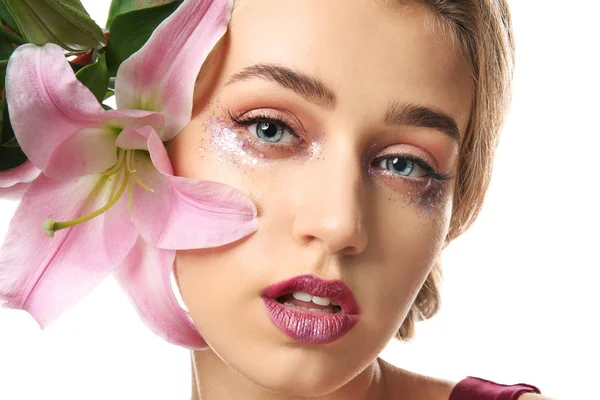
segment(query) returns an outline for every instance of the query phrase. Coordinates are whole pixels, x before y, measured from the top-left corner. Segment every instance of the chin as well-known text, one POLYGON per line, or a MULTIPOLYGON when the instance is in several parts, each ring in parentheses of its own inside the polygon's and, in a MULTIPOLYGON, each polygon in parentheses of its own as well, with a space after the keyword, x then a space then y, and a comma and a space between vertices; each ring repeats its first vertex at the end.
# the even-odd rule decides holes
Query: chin
POLYGON ((270 342, 269 349, 265 348, 258 360, 239 359, 239 363, 229 364, 231 368, 255 384, 267 390, 289 396, 311 397, 318 397, 336 391, 360 373, 366 366, 357 359, 348 360, 349 352, 345 348, 343 352, 326 345, 309 346, 287 343, 282 346, 274 346, 270 342), (324 351, 324 347, 329 347, 329 351, 324 351))
MULTIPOLYGON (((344 384, 353 377, 348 375, 347 379, 342 379, 331 374, 331 371, 325 372, 321 372, 308 366, 299 370, 295 367, 293 371, 281 371, 277 374, 274 370, 254 371, 245 376, 259 386, 270 391, 289 396, 309 397, 310 398, 322 396, 335 391, 344 385, 344 384)), ((278 366, 274 366, 276 370, 278 366)))

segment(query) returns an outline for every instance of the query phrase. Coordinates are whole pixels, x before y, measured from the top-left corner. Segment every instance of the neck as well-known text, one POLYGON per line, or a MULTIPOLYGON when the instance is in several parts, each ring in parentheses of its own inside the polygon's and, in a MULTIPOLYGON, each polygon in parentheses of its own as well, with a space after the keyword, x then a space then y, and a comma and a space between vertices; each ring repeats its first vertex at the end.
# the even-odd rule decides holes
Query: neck
POLYGON ((317 397, 304 397, 292 396, 266 389, 249 380, 228 365, 211 350, 192 351, 192 400, 234 400, 238 399, 253 400, 377 400, 386 398, 386 383, 384 371, 378 358, 357 376, 333 392, 317 397))

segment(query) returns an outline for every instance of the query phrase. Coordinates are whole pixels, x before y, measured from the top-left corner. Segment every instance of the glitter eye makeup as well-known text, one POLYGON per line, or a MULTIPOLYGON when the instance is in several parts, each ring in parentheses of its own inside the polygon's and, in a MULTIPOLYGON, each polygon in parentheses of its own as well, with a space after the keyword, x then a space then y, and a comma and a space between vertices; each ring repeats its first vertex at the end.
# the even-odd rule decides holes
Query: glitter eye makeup
MULTIPOLYGON (((285 111, 269 108, 260 108, 238 113, 219 105, 205 124, 203 129, 209 134, 201 142, 200 151, 209 146, 216 152, 216 158, 239 167, 242 172, 249 172, 278 160, 291 159, 298 161, 306 161, 318 159, 322 149, 321 134, 317 137, 308 133, 299 120, 285 111)), ((405 147, 390 146, 382 150, 376 150, 379 154, 364 166, 377 185, 396 192, 405 205, 414 206, 421 213, 431 214, 446 198, 447 182, 453 178, 452 174, 436 172, 437 164, 432 156, 424 150, 411 146, 399 145, 405 147)), ((378 146, 373 144, 371 151, 378 146)))
POLYGON ((406 206, 411 206, 417 209, 419 216, 432 213, 442 205, 447 197, 448 182, 454 178, 454 174, 450 170, 445 172, 438 172, 440 168, 437 160, 428 149, 405 143, 384 146, 380 143, 373 143, 367 151, 371 156, 366 160, 372 160, 364 165, 372 178, 372 182, 383 190, 392 191, 398 194, 388 198, 399 200, 406 206))
POLYGON ((375 178, 379 178, 388 184, 384 186, 400 193, 400 198, 405 205, 416 207, 420 214, 431 214, 446 198, 448 183, 453 177, 450 173, 438 173, 424 160, 413 155, 391 155, 377 157, 369 168, 369 174, 375 178))
POLYGON ((253 151, 247 140, 243 138, 237 133, 236 128, 225 117, 216 115, 214 109, 211 115, 202 126, 202 130, 206 134, 201 136, 198 149, 200 158, 204 158, 206 152, 215 156, 218 160, 240 167, 245 167, 241 171, 250 171, 266 158, 264 154, 258 151, 253 151))
POLYGON ((274 109, 256 109, 245 112, 239 112, 228 109, 219 104, 214 109, 213 113, 204 125, 203 130, 208 133, 207 140, 202 139, 200 148, 201 152, 208 145, 215 150, 217 157, 223 161, 247 167, 258 167, 285 158, 301 161, 318 158, 321 151, 321 140, 315 137, 305 140, 309 135, 299 121, 286 112, 274 109))
POLYGON ((380 174, 381 180, 377 180, 377 185, 382 187, 382 189, 394 190, 400 194, 399 198, 404 206, 410 206, 416 208, 418 217, 430 215, 444 203, 447 197, 449 180, 436 180, 432 178, 422 181, 406 179, 402 184, 403 188, 398 188, 398 184, 395 182, 396 178, 389 177, 390 173, 370 170, 370 174, 380 174), (383 186, 380 181, 383 180, 390 183, 383 186))
POLYGON ((240 116, 235 115, 228 111, 229 117, 235 126, 246 130, 249 139, 257 149, 267 151, 273 151, 273 156, 293 156, 304 153, 303 150, 306 146, 306 142, 302 138, 296 131, 304 131, 300 123, 291 121, 279 114, 284 114, 274 110, 261 109, 257 110, 253 110, 240 116))

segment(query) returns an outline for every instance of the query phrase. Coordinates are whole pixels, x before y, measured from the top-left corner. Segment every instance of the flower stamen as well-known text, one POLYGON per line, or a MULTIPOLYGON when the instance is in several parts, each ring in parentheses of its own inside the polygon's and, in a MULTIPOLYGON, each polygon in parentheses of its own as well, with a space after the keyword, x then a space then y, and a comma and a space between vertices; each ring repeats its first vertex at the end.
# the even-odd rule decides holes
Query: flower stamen
POLYGON ((132 164, 134 156, 134 151, 126 151, 127 155, 125 163, 127 170, 130 173, 134 173, 137 171, 133 169, 132 164))
POLYGON ((133 216, 134 209, 133 208, 133 194, 132 185, 129 185, 128 188, 128 196, 130 212, 130 215, 133 216))
POLYGON ((147 185, 137 176, 136 171, 137 170, 133 169, 132 165, 134 158, 134 151, 128 151, 128 156, 126 162, 126 166, 127 170, 139 185, 146 190, 150 192, 154 193, 154 190, 147 185))
POLYGON ((88 221, 102 214, 111 208, 120 198, 129 184, 129 172, 124 170, 124 176, 118 191, 114 196, 110 197, 109 201, 101 208, 89 214, 73 220, 62 222, 56 222, 50 218, 43 223, 43 230, 46 235, 52 238, 56 231, 74 226, 88 221))
POLYGON ((127 151, 123 151, 120 147, 117 151, 118 157, 117 161, 115 165, 104 172, 102 174, 106 176, 110 176, 118 172, 123 165, 127 151))
POLYGON ((131 173, 131 174, 138 184, 146 190, 153 193, 155 192, 154 190, 142 182, 135 172, 131 173))
POLYGON ((155 191, 147 185, 137 176, 136 171, 133 167, 135 154, 135 150, 128 150, 120 148, 117 149, 118 157, 116 164, 112 167, 101 173, 107 181, 111 181, 118 172, 122 171, 122 180, 114 183, 110 190, 108 202, 102 207, 91 213, 73 220, 61 222, 57 222, 51 219, 46 220, 43 224, 42 228, 45 234, 52 238, 56 231, 74 226, 88 221, 102 214, 112 207, 121 197, 127 188, 130 214, 133 216, 134 205, 133 204, 133 185, 130 178, 133 177, 135 181, 139 185, 146 190, 154 193, 155 191))

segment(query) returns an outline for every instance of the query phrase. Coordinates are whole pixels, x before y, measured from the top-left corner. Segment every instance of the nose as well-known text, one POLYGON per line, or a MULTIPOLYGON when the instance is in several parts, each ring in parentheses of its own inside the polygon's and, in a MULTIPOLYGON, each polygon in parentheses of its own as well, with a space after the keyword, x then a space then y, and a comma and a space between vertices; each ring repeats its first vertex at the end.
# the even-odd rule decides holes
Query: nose
POLYGON ((317 242, 326 247, 327 251, 331 253, 340 253, 344 255, 355 255, 364 251, 368 242, 368 235, 365 223, 363 210, 365 193, 362 189, 362 167, 357 152, 347 146, 335 145, 327 153, 323 152, 318 159, 310 161, 301 166, 294 192, 291 199, 293 216, 292 234, 296 242, 305 245, 317 242))

